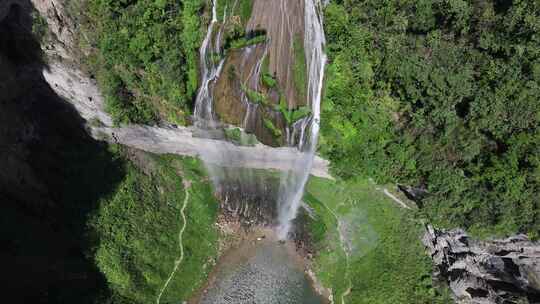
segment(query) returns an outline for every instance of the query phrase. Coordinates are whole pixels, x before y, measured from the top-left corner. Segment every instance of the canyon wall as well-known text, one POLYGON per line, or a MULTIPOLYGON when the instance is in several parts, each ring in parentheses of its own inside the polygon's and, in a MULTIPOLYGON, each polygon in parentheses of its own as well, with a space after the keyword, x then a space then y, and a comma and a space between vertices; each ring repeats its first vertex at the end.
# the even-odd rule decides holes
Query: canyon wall
POLYGON ((425 234, 423 240, 434 263, 436 277, 448 283, 458 303, 498 304, 503 303, 540 303, 540 244, 529 240, 525 235, 518 235, 504 239, 487 241, 477 241, 470 237, 462 230, 438 230, 429 225, 425 234))

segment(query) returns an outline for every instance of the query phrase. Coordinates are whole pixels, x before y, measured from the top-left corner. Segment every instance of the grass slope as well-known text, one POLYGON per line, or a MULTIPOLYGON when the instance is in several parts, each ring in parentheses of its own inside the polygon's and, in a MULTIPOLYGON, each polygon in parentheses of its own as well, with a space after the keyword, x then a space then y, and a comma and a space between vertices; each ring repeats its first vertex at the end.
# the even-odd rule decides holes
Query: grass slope
POLYGON ((420 241, 421 225, 414 219, 413 212, 401 209, 381 192, 376 190, 374 185, 365 180, 338 182, 317 178, 310 178, 304 199, 315 211, 317 219, 308 221, 308 226, 317 253, 314 259, 315 272, 325 286, 332 288, 335 303, 342 303, 342 295, 345 303, 451 303, 447 296, 438 295, 438 290, 432 286, 430 261, 420 241), (350 293, 346 292, 351 287, 350 293))
POLYGON ((113 195, 101 202, 101 206, 90 221, 90 226, 98 244, 95 253, 95 257, 98 267, 105 275, 115 296, 128 302, 143 303, 153 303, 169 276, 179 255, 178 233, 182 225, 181 210, 185 196, 183 178, 191 182, 189 190, 190 197, 184 212, 187 222, 183 237, 184 257, 175 274, 161 297, 161 303, 171 303, 186 299, 206 280, 207 273, 216 255, 218 234, 214 225, 218 206, 215 200, 201 164, 198 160, 173 156, 150 156, 151 173, 147 175, 128 162, 126 166, 126 176, 113 195))

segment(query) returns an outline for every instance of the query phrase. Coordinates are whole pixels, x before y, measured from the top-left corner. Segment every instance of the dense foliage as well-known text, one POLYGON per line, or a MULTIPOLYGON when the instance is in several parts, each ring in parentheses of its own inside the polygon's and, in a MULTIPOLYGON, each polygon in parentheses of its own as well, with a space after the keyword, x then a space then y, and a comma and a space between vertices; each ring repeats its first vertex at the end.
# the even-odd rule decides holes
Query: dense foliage
POLYGON ((198 55, 197 51, 201 41, 201 14, 204 3, 202 0, 185 0, 181 1, 163 0, 157 1, 145 0, 123 1, 109 0, 83 0, 84 4, 80 37, 81 42, 90 46, 93 51, 87 62, 91 71, 95 74, 106 97, 106 106, 116 122, 130 122, 147 123, 162 119, 183 123, 190 110, 191 104, 198 85, 198 55))
POLYGON ((145 165, 145 170, 140 170, 130 163, 126 163, 126 175, 114 193, 109 197, 102 199, 99 209, 90 220, 90 233, 96 244, 95 259, 98 267, 105 276, 113 293, 113 303, 154 303, 169 278, 170 282, 164 290, 160 303, 171 303, 186 300, 206 281, 210 266, 217 253, 217 242, 218 234, 214 225, 217 214, 217 204, 200 162, 194 159, 170 156, 154 157, 148 156, 141 161, 145 165), (181 255, 179 245, 179 232, 184 224, 181 212, 185 202, 186 227, 182 237, 184 255, 175 273, 171 275, 175 265, 181 255), (186 191, 189 195, 186 200, 186 191))
POLYGON ((335 182, 318 178, 313 178, 309 181, 304 199, 312 208, 316 215, 313 219, 308 219, 308 226, 316 252, 313 264, 318 277, 326 287, 332 287, 334 302, 338 304, 406 303, 446 304, 451 302, 447 289, 433 286, 431 275, 431 262, 419 240, 422 229, 410 211, 400 208, 381 192, 375 191, 374 185, 365 180, 335 182))
POLYGON ((427 189, 428 194, 422 203, 424 212, 437 224, 450 227, 462 226, 481 236, 519 232, 527 232, 537 238, 540 226, 540 2, 527 0, 504 1, 485 0, 481 1, 446 0, 436 1, 399 0, 377 1, 346 0, 333 2, 325 8, 325 24, 328 42, 329 65, 323 117, 321 149, 332 161, 338 174, 346 177, 357 174, 371 176, 382 182, 395 181, 427 189))

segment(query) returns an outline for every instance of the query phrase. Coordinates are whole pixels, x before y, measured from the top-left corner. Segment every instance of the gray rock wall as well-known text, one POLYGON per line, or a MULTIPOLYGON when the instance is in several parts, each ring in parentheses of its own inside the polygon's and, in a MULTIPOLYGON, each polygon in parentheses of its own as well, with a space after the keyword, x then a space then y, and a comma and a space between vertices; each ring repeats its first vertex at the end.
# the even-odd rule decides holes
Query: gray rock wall
POLYGON ((438 278, 446 281, 453 292, 457 303, 540 303, 540 243, 531 241, 524 235, 519 235, 500 240, 484 241, 476 241, 469 237, 463 230, 457 229, 447 231, 435 229, 429 224, 423 240, 432 258, 435 268, 435 274, 438 278))

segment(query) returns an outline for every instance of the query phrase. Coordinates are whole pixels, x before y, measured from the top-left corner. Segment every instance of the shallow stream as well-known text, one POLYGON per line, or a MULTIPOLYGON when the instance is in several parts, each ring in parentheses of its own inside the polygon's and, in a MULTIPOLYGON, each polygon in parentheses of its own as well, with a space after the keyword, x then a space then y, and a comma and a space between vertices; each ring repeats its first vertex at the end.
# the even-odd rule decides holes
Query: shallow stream
POLYGON ((296 252, 292 243, 280 243, 273 235, 257 240, 244 241, 238 246, 225 253, 218 263, 204 292, 191 303, 212 304, 242 304, 246 303, 255 304, 319 304, 328 303, 314 290, 310 278, 305 274, 303 259, 296 252))

